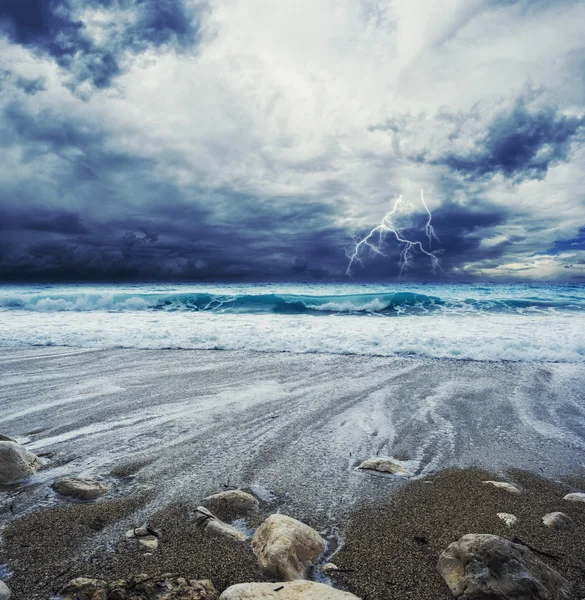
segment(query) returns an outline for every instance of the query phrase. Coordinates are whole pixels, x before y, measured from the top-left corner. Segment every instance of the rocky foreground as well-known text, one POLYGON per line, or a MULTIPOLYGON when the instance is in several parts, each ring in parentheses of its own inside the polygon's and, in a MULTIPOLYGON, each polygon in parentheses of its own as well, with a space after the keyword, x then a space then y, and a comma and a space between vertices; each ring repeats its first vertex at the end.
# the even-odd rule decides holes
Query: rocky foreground
MULTIPOLYGON (((245 490, 225 490, 204 498, 193 506, 171 506, 148 516, 147 521, 125 530, 120 525, 147 503, 147 495, 108 499, 110 488, 105 482, 72 476, 60 477, 48 485, 62 501, 58 507, 35 511, 10 523, 3 533, 4 543, 0 556, 13 574, 8 582, 0 582, 0 600, 60 597, 64 600, 248 600, 261 599, 299 600, 388 599, 396 598, 489 600, 496 598, 567 600, 585 597, 585 494, 576 490, 583 482, 556 483, 520 472, 510 474, 510 482, 478 470, 447 470, 438 475, 413 481, 382 506, 368 506, 354 513, 350 519, 333 529, 322 523, 307 523, 286 514, 286 504, 278 506, 245 490), (114 531, 119 523, 116 539, 103 539, 103 530, 114 531)), ((43 467, 43 461, 8 436, 0 436, 0 487, 10 494, 43 467)), ((410 478, 410 472, 397 460, 374 456, 357 467, 366 476, 410 478)))

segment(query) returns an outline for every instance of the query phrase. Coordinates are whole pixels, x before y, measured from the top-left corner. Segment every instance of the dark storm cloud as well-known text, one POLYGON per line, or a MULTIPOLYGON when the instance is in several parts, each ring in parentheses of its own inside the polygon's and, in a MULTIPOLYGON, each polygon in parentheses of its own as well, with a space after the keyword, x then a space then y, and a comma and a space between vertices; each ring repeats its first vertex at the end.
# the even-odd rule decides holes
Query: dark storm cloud
POLYGON ((475 150, 468 153, 448 153, 441 159, 442 163, 463 174, 479 177, 499 172, 508 178, 540 178, 544 176, 551 165, 567 160, 572 143, 585 125, 585 118, 560 114, 556 106, 546 106, 531 111, 527 97, 521 96, 510 110, 497 113, 487 128, 484 136, 477 142, 475 150))
POLYGON ((73 87, 88 80, 97 88, 107 88, 122 71, 122 62, 128 55, 140 53, 150 46, 160 46, 170 44, 178 48, 185 48, 195 43, 198 31, 195 13, 186 0, 3 0, 0 4, 0 33, 3 29, 17 43, 42 50, 55 58, 60 66, 69 70, 73 87), (84 22, 81 13, 92 9, 110 11, 110 22, 100 23, 100 42, 96 41, 88 30, 88 23, 84 22))

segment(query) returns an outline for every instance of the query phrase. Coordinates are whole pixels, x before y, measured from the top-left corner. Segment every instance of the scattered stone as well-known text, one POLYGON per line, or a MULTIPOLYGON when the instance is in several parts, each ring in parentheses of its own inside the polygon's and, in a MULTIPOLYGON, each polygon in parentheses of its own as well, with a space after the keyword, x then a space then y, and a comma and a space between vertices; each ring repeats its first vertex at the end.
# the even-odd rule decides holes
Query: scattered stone
POLYGON ((109 492, 110 488, 106 485, 97 481, 93 480, 75 477, 66 477, 55 481, 51 486, 54 491, 60 495, 83 501, 92 501, 109 492))
POLYGON ((11 591, 8 587, 4 582, 0 580, 0 600, 10 600, 11 596, 11 591))
POLYGON ((560 512, 553 512, 545 515, 542 519, 544 525, 548 527, 559 531, 564 530, 571 528, 573 523, 569 516, 564 513, 560 512))
POLYGON ((324 584, 301 580, 279 583, 247 583, 234 585, 230 587, 221 594, 220 600, 335 600, 360 600, 356 595, 338 590, 324 584))
POLYGON ((375 457, 364 461, 357 468, 361 470, 374 470, 379 472, 391 474, 404 477, 409 477, 410 473, 396 461, 390 458, 375 457))
POLYGON ((17 443, 16 440, 8 436, 1 434, 0 435, 0 441, 4 441, 17 443))
POLYGON ((490 484, 496 487, 504 490, 511 494, 515 494, 517 495, 522 493, 517 487, 512 484, 506 482, 494 481, 483 481, 484 484, 490 484))
POLYGON ((497 513, 497 515, 506 525, 509 528, 516 524, 518 520, 516 516, 512 514, 508 513, 497 513))
POLYGON ((37 470, 41 468, 41 463, 38 457, 34 454, 30 452, 23 446, 13 441, 0 441, 0 484, 6 484, 15 483, 26 479, 35 474, 37 470))
POLYGON ((158 531, 147 526, 143 526, 126 531, 125 536, 130 539, 135 538, 139 544, 146 548, 147 550, 154 551, 158 548, 160 535, 158 531))
POLYGON ((322 566, 322 570, 324 573, 328 573, 336 571, 339 571, 339 567, 335 564, 331 562, 328 562, 322 566))
POLYGON ((230 538, 236 541, 247 541, 247 536, 242 532, 230 525, 225 523, 213 515, 207 508, 201 506, 196 509, 196 514, 195 519, 196 525, 208 534, 218 535, 230 538))
POLYGON ((258 500, 250 494, 239 490, 229 490, 209 496, 202 501, 203 506, 207 508, 222 519, 227 520, 252 514, 258 512, 259 506, 258 500))
POLYGON ((60 592, 63 600, 214 600, 218 600, 218 593, 210 580, 197 581, 170 574, 152 577, 144 573, 126 580, 119 580, 109 583, 99 579, 80 578, 70 581, 60 592))
POLYGON ((585 493, 570 493, 565 496, 564 495, 564 500, 572 501, 577 502, 585 502, 585 493))
POLYGON ((273 514, 264 521, 256 531, 252 539, 252 548, 257 557, 261 570, 266 574, 280 580, 289 581, 303 578, 305 570, 309 565, 314 564, 325 548, 325 543, 317 531, 303 523, 285 515, 273 514))
POLYGON ((571 586, 563 577, 539 559, 528 548, 497 536, 486 534, 468 534, 453 543, 440 555, 437 568, 455 597, 467 600, 491 600, 495 598, 513 598, 517 600, 570 600, 572 596, 571 586))
POLYGON ((104 580, 81 577, 72 580, 61 589, 60 594, 63 600, 107 600, 108 585, 104 580))

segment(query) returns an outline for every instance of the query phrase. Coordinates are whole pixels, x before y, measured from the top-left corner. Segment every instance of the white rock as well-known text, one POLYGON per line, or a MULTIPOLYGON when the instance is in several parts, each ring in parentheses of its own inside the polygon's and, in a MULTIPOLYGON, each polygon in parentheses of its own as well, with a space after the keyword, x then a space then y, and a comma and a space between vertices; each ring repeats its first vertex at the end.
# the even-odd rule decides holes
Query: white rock
POLYGON ((55 481, 51 486, 54 491, 60 495, 79 500, 88 501, 94 500, 108 492, 110 488, 106 485, 94 480, 75 477, 66 477, 55 481))
POLYGON ((259 508, 259 502, 255 497, 248 493, 238 490, 229 490, 206 497, 202 502, 203 505, 215 514, 219 515, 223 519, 249 515, 257 512, 259 508))
POLYGON ((250 583, 238 584, 230 587, 221 594, 220 600, 360 600, 356 595, 338 590, 323 584, 307 581, 298 580, 289 582, 277 583, 250 583))
POLYGON ((147 549, 153 551, 157 549, 159 543, 157 537, 153 535, 143 536, 137 537, 138 543, 147 549))
POLYGON ((566 500, 576 502, 585 502, 585 493, 569 493, 563 498, 566 500))
POLYGON ((518 520, 516 516, 512 514, 508 513, 497 513, 497 516, 505 523, 507 527, 511 527, 516 524, 518 520))
POLYGON ((339 571, 339 567, 335 564, 331 562, 328 562, 322 566, 322 571, 326 573, 334 572, 335 571, 339 571))
POLYGON ((216 518, 207 508, 201 506, 196 509, 196 515, 195 517, 197 526, 209 534, 222 536, 230 538, 236 541, 247 541, 247 537, 245 534, 234 527, 216 518))
POLYGON ((0 484, 4 484, 15 483, 26 479, 35 474, 38 469, 42 466, 38 457, 34 454, 30 452, 23 446, 15 442, 9 441, 0 441, 0 484))
POLYGON ((390 458, 376 457, 363 461, 357 468, 361 470, 374 470, 379 472, 391 474, 404 477, 409 477, 410 473, 401 465, 396 461, 390 458))
POLYGON ((494 481, 483 481, 484 484, 489 484, 506 491, 509 493, 518 495, 522 493, 517 487, 512 484, 506 482, 494 481))
POLYGON ((315 530, 303 523, 285 515, 273 514, 264 521, 256 531, 252 539, 252 548, 258 558, 259 566, 264 573, 277 579, 289 581, 303 578, 305 570, 309 565, 313 564, 325 549, 325 542, 315 530))
POLYGON ((0 600, 10 600, 11 596, 11 592, 7 585, 2 581, 0 579, 0 600))
POLYGON ((440 555, 437 566, 439 572, 455 597, 467 600, 490 600, 496 598, 513 598, 517 600, 569 600, 573 598, 571 585, 559 574, 542 561, 526 547, 497 536, 486 534, 468 534, 453 543, 440 555))
POLYGON ((553 512, 545 515, 542 519, 544 525, 551 528, 558 530, 565 530, 570 529, 573 523, 569 516, 564 513, 560 512, 553 512))

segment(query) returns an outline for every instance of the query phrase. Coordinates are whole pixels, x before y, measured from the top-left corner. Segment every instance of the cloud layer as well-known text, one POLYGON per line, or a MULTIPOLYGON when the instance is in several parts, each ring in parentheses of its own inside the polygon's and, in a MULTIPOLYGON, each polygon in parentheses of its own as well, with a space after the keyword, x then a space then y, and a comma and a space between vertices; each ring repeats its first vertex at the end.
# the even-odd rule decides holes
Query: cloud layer
MULTIPOLYGON (((539 278, 581 281, 585 270, 585 4, 568 0, 443 0, 434 3, 412 0, 305 0, 286 5, 265 0, 58 0, 29 2, 6 0, 0 7, 0 183, 0 279, 48 280, 121 279, 343 279, 352 245, 378 224, 400 194, 413 205, 397 222, 409 239, 429 245, 424 230, 426 214, 418 198, 423 187, 439 240, 430 247, 440 257, 441 271, 430 272, 428 258, 419 252, 403 276, 420 279, 539 278)), ((380 256, 363 256, 363 264, 352 271, 355 279, 377 279, 398 276, 401 247, 389 237, 380 256)))

